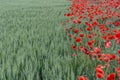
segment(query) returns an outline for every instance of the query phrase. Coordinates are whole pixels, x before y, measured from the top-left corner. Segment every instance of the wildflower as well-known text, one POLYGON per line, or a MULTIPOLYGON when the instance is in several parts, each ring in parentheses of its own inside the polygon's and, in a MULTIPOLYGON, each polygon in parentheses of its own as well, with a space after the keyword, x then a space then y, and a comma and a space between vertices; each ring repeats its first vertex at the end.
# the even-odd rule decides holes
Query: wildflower
POLYGON ((83 76, 79 76, 78 79, 79 80, 89 80, 87 78, 83 76))
POLYGON ((92 25, 93 26, 97 26, 99 24, 97 22, 93 22, 92 25))
POLYGON ((104 30, 105 28, 104 24, 101 24, 100 27, 101 30, 104 30))
POLYGON ((120 64, 120 58, 118 58, 118 64, 120 64))
POLYGON ((94 50, 94 52, 99 53, 101 52, 101 48, 97 47, 95 47, 94 50))
POLYGON ((91 31, 93 29, 89 27, 85 29, 87 29, 87 31, 91 31))
POLYGON ((108 75, 107 76, 106 80, 115 80, 115 73, 111 73, 108 75))
POLYGON ((118 39, 120 39, 120 31, 118 31, 117 33, 116 31, 115 37, 118 39))
POLYGON ((90 34, 86 37, 90 38, 94 37, 90 34))
POLYGON ((96 73, 99 73, 104 74, 104 71, 99 67, 96 68, 96 73))
POLYGON ((96 73, 96 77, 99 79, 103 78, 104 76, 104 75, 100 73, 96 73))
POLYGON ((118 76, 120 79, 120 67, 117 67, 116 70, 118 76))
POLYGON ((96 76, 99 80, 100 79, 104 77, 104 72, 101 67, 96 67, 96 76))
POLYGON ((115 22, 115 26, 117 26, 117 28, 120 24, 120 22, 115 22))
POLYGON ((118 53, 120 56, 120 50, 119 48, 118 53))
POLYGON ((74 29, 74 33, 78 33, 78 29, 74 29))
POLYGON ((74 45, 72 45, 72 49, 75 50, 78 48, 74 45))
POLYGON ((114 35, 109 35, 108 38, 110 40, 114 39, 115 38, 114 35))
POLYGON ((106 41, 105 44, 105 48, 110 48, 112 44, 110 41, 106 41))
POLYGON ((85 35, 83 34, 79 34, 80 37, 83 37, 85 35))
POLYGON ((75 39, 76 42, 80 42, 81 40, 79 37, 75 39))

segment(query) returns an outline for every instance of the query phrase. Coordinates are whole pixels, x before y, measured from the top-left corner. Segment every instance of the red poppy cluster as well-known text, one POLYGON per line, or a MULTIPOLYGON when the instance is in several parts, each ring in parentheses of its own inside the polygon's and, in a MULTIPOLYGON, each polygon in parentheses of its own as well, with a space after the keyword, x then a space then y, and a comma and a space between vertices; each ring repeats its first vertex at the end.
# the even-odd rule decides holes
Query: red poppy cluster
MULTIPOLYGON (((115 72, 111 72, 110 74, 106 75, 105 76, 104 68, 108 68, 110 63, 113 61, 117 61, 119 65, 120 63, 120 50, 118 46, 120 46, 120 7, 120 0, 68 0, 72 3, 68 10, 70 11, 66 14, 63 15, 70 18, 66 21, 65 30, 68 34, 68 37, 71 38, 72 41, 71 48, 76 51, 79 51, 90 57, 90 59, 93 58, 96 60, 103 62, 105 62, 105 64, 100 65, 96 65, 97 67, 95 68, 96 74, 96 78, 101 79, 103 78, 107 80, 115 80, 115 78, 118 78, 120 80, 120 66, 116 66, 115 72), (68 25, 68 23, 72 23, 72 26, 68 25), (108 50, 111 50, 111 52, 106 51, 108 50), (112 48, 114 47, 118 48, 116 49, 112 48), (117 75, 114 74, 117 73, 117 75)), ((79 76, 78 80, 88 80, 87 78, 83 76, 79 76)), ((74 54, 75 56, 75 53, 74 54)))

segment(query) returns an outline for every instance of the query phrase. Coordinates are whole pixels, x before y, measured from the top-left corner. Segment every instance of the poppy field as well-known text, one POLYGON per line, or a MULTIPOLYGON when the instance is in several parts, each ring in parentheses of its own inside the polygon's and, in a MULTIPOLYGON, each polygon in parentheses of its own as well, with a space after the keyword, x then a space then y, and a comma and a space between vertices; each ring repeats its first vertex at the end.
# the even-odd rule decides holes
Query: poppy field
POLYGON ((120 80, 120 27, 120 0, 0 0, 0 80, 120 80))
POLYGON ((68 10, 68 13, 67 13, 63 15, 69 18, 69 19, 62 23, 65 32, 66 32, 70 42, 71 48, 73 51, 72 57, 80 56, 77 54, 81 54, 84 55, 84 58, 89 57, 89 61, 91 61, 91 65, 94 65, 94 73, 91 73, 95 75, 93 76, 92 78, 88 76, 87 75, 87 74, 91 74, 89 70, 86 74, 84 74, 82 73, 79 77, 78 75, 78 80, 93 80, 93 78, 94 77, 98 80, 120 80, 120 27, 120 0, 69 0, 71 3, 71 5, 68 10), (97 62, 94 62, 95 61, 97 62))

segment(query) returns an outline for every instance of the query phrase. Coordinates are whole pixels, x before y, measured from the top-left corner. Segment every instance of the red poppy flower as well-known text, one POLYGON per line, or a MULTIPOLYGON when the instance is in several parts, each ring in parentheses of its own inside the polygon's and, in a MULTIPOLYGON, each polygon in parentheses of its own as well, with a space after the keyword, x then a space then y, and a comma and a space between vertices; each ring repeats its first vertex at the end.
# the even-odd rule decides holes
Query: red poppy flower
POLYGON ((120 50, 119 48, 118 53, 120 56, 120 50))
POLYGON ((65 16, 72 16, 72 14, 70 13, 66 14, 63 15, 65 16))
POLYGON ((110 41, 106 41, 108 42, 105 42, 105 48, 110 48, 112 44, 110 41))
POLYGON ((109 35, 108 38, 110 40, 114 39, 115 38, 114 35, 109 35))
POLYGON ((120 79, 120 67, 117 67, 116 70, 118 76, 120 79))
POLYGON ((110 62, 110 59, 107 57, 105 57, 104 60, 107 64, 108 63, 110 62))
POLYGON ((96 69, 96 73, 99 73, 104 74, 104 70, 103 72, 102 68, 97 67, 96 69))
POLYGON ((112 31, 116 33, 118 31, 116 29, 112 29, 114 30, 112 31))
POLYGON ((115 73, 111 73, 108 75, 107 76, 106 80, 115 80, 115 73))
POLYGON ((120 64, 120 58, 118 58, 118 64, 120 64))
POLYGON ((81 46, 79 47, 80 51, 85 51, 85 47, 81 46))
POLYGON ((96 73, 96 77, 99 79, 103 78, 104 76, 104 75, 100 73, 96 73))
POLYGON ((88 46, 91 46, 93 44, 91 43, 93 42, 89 41, 87 42, 88 46))
POLYGON ((78 29, 74 29, 74 33, 78 33, 78 29))
POLYGON ((77 23, 80 24, 81 22, 80 18, 79 20, 78 18, 77 23))
POLYGON ((110 60, 115 60, 116 59, 116 55, 115 54, 111 54, 110 56, 110 60))
POLYGON ((86 37, 90 38, 94 37, 90 34, 86 37))
POLYGON ((83 76, 79 76, 78 79, 79 80, 89 80, 87 78, 83 76))
POLYGON ((74 45, 72 45, 72 49, 75 50, 78 48, 74 45))
POLYGON ((116 22, 115 25, 116 26, 118 27, 120 24, 120 22, 116 22))
POLYGON ((89 27, 88 26, 87 31, 91 31, 93 29, 89 27))
POLYGON ((115 37, 118 39, 120 39, 120 31, 118 31, 117 33, 116 31, 115 37))
POLYGON ((81 40, 79 37, 75 39, 76 42, 80 42, 81 40))
POLYGON ((93 22, 92 25, 93 26, 97 26, 99 24, 97 22, 93 22))
POLYGON ((101 52, 101 48, 97 47, 95 47, 94 50, 94 52, 99 53, 101 52))
POLYGON ((96 77, 99 79, 104 77, 104 72, 101 67, 96 67, 96 77))
POLYGON ((120 39, 116 39, 117 44, 120 44, 120 39))
POLYGON ((79 34, 80 37, 83 37, 85 35, 83 34, 79 34))
POLYGON ((105 29, 105 25, 103 24, 101 24, 100 27, 101 30, 105 29))
POLYGON ((107 36, 102 36, 102 39, 107 40, 107 36))

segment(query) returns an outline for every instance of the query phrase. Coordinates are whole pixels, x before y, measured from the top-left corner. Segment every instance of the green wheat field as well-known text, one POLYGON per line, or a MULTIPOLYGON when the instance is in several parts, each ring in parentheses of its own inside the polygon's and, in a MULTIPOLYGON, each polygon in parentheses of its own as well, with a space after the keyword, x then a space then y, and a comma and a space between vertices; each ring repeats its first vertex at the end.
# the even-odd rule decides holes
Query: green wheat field
POLYGON ((80 53, 76 53, 80 56, 74 57, 71 56, 72 52, 69 40, 66 36, 67 35, 64 31, 62 25, 61 27, 61 22, 65 21, 67 18, 63 15, 68 11, 67 9, 69 8, 70 4, 67 0, 0 0, 0 80, 77 80, 78 75, 83 75, 87 76, 90 80, 94 80, 95 74, 93 74, 95 70, 93 66, 94 66, 98 63, 94 61, 89 61, 89 59, 88 58, 84 58, 85 56, 80 53))

